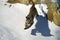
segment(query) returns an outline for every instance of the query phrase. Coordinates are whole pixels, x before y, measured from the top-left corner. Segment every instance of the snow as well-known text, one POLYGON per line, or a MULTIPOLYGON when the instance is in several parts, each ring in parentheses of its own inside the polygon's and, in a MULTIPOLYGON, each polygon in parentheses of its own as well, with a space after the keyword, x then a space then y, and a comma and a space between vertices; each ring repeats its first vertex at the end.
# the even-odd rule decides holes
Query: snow
POLYGON ((26 19, 25 18, 28 13, 29 13, 29 8, 30 10, 31 5, 27 5, 16 3, 17 4, 12 4, 12 5, 9 9, 9 5, 11 4, 5 5, 3 4, 6 3, 5 0, 3 1, 5 2, 1 2, 3 0, 0 0, 0 4, 1 4, 0 7, 0 40, 60 40, 60 27, 56 26, 53 22, 48 21, 45 17, 44 13, 41 11, 41 7, 43 7, 44 12, 48 13, 46 12, 48 11, 47 8, 46 4, 40 4, 42 5, 38 4, 35 6, 40 16, 39 17, 34 19, 34 23, 31 28, 27 29, 29 30, 24 30, 25 25, 25 21, 26 19))

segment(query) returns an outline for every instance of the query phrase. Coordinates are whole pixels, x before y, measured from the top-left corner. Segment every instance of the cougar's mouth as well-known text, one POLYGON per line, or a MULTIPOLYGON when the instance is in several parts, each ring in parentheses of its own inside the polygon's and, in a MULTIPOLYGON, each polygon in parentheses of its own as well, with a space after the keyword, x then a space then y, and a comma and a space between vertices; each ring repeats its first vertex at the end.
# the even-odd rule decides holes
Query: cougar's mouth
POLYGON ((23 29, 27 29, 31 27, 33 23, 33 22, 28 23, 30 22, 26 22, 25 24, 25 28, 23 29))

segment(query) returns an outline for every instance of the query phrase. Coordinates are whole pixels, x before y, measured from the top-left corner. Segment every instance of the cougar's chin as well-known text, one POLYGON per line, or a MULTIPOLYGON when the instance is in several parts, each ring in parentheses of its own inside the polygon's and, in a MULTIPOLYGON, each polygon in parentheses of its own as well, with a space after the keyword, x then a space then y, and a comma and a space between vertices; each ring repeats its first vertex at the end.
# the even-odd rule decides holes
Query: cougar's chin
POLYGON ((26 30, 26 29, 30 28, 31 24, 26 24, 24 29, 26 30))

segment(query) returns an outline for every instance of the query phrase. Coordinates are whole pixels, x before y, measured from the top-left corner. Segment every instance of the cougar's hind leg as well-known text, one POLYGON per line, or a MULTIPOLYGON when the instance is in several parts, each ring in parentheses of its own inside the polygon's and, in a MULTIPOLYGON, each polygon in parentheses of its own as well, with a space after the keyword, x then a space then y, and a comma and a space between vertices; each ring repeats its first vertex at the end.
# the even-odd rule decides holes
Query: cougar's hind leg
POLYGON ((45 15, 46 19, 48 19, 48 15, 46 13, 45 15))
POLYGON ((35 9, 37 18, 39 15, 36 8, 35 9))
POLYGON ((36 16, 38 17, 40 15, 37 14, 36 16))

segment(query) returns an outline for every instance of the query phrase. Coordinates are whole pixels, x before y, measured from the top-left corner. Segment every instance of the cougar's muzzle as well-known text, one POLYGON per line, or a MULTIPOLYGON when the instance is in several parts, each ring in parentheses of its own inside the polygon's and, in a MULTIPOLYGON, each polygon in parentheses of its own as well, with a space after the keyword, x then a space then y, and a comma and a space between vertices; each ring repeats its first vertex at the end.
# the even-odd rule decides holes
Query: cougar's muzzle
POLYGON ((26 18, 25 27, 24 29, 27 29, 31 27, 34 22, 31 18, 26 18))

